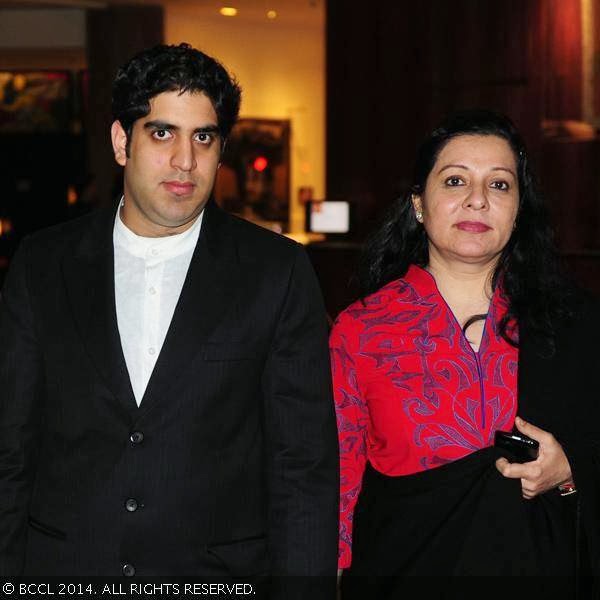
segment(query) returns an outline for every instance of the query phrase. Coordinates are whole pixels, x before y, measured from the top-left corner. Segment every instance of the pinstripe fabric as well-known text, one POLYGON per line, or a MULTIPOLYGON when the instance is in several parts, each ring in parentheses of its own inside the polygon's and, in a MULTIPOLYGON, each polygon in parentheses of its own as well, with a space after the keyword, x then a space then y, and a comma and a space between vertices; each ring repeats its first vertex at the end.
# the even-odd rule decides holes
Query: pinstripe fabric
POLYGON ((334 574, 336 569, 338 472, 338 453, 327 350, 325 313, 314 274, 302 247, 209 206, 176 311, 139 409, 131 389, 116 327, 112 246, 113 209, 44 231, 25 241, 14 260, 4 288, 0 313, 0 574, 120 575, 125 562, 134 566, 138 575, 181 575, 334 574), (137 502, 134 511, 124 506, 131 498, 137 502))

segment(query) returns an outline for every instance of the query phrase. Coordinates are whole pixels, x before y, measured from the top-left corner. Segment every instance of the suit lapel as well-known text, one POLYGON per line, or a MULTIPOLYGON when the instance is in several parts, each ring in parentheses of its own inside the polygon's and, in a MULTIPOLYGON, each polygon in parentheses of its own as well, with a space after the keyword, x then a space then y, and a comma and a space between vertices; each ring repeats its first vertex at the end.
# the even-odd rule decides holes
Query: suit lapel
POLYGON ((63 260, 63 274, 72 313, 87 352, 107 385, 121 406, 130 412, 137 409, 121 345, 116 316, 114 278, 114 256, 112 236, 116 206, 98 212, 89 230, 86 230, 74 252, 63 260))
POLYGON ((170 388, 180 372, 191 363, 203 342, 208 339, 226 315, 231 315, 231 305, 239 301, 239 296, 236 292, 240 279, 236 244, 227 225, 227 216, 210 202, 205 210, 200 235, 190 263, 186 279, 161 351, 140 406, 142 415, 162 398, 168 397, 170 388))

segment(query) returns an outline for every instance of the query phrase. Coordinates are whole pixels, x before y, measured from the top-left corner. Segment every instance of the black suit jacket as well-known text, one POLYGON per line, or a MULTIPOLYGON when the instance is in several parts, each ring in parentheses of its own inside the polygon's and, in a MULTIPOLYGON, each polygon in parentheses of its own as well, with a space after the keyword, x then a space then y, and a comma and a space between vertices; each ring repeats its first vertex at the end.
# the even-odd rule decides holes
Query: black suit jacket
POLYGON ((13 261, 2 294, 0 324, 0 575, 121 575, 123 571, 140 575, 250 576, 260 574, 335 574, 337 547, 338 456, 326 339, 326 316, 314 274, 302 246, 229 215, 210 203, 205 210, 201 232, 172 322, 139 409, 135 403, 120 343, 115 310, 112 233, 115 209, 105 210, 39 233, 25 240, 13 261))

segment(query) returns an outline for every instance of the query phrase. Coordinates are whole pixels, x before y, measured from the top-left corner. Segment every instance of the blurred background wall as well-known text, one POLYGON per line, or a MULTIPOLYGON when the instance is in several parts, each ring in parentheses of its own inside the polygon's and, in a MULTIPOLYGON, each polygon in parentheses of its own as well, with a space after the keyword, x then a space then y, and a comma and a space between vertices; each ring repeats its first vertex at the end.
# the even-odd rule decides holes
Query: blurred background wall
POLYGON ((172 3, 165 6, 165 39, 168 44, 185 41, 220 59, 235 76, 243 87, 242 117, 290 120, 291 125, 290 158, 290 228, 296 231, 304 229, 304 211, 298 200, 298 190, 303 187, 312 187, 315 198, 323 198, 325 191, 325 60, 324 3, 293 0, 289 2, 258 2, 242 4, 235 18, 222 17, 213 5, 198 11, 198 2, 172 3), (270 9, 276 12, 274 19, 266 16, 270 9))
MULTIPOLYGON (((0 272, 7 264, 19 238, 32 230, 77 215, 98 204, 109 202, 119 188, 119 173, 114 164, 109 146, 110 86, 117 67, 139 49, 155 43, 185 41, 219 58, 238 79, 244 90, 242 117, 290 122, 288 231, 307 244, 322 284, 330 314, 335 315, 354 295, 348 281, 363 239, 387 205, 405 186, 419 139, 450 109, 480 105, 507 112, 524 134, 535 159, 557 233, 557 240, 567 268, 583 285, 600 290, 600 0, 408 0, 367 3, 350 0, 174 0, 127 2, 119 0, 23 0, 0 3, 0 73, 37 72, 67 73, 71 94, 54 130, 6 131, 0 116, 0 157, 5 183, 0 194, 0 272), (302 198, 349 201, 353 214, 351 230, 345 235, 324 236, 306 235, 302 198), (221 15, 222 8, 237 8, 236 16, 221 15)), ((14 91, 14 81, 1 92, 5 101, 14 91)))

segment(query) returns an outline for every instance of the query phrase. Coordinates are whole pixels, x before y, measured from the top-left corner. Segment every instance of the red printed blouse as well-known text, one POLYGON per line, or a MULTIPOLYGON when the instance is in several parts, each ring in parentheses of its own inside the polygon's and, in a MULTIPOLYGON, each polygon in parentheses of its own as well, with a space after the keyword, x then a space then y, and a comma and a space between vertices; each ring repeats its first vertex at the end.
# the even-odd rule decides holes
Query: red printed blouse
POLYGON ((353 511, 361 488, 362 477, 367 459, 379 472, 392 476, 405 475, 436 467, 463 457, 479 449, 492 445, 495 430, 511 430, 516 415, 518 350, 500 336, 497 326, 506 309, 506 303, 498 289, 493 295, 478 352, 474 352, 450 309, 439 292, 432 276, 422 268, 411 266, 404 278, 391 282, 361 302, 354 303, 339 315, 332 331, 330 345, 340 446, 341 476, 339 568, 350 566, 353 511))

